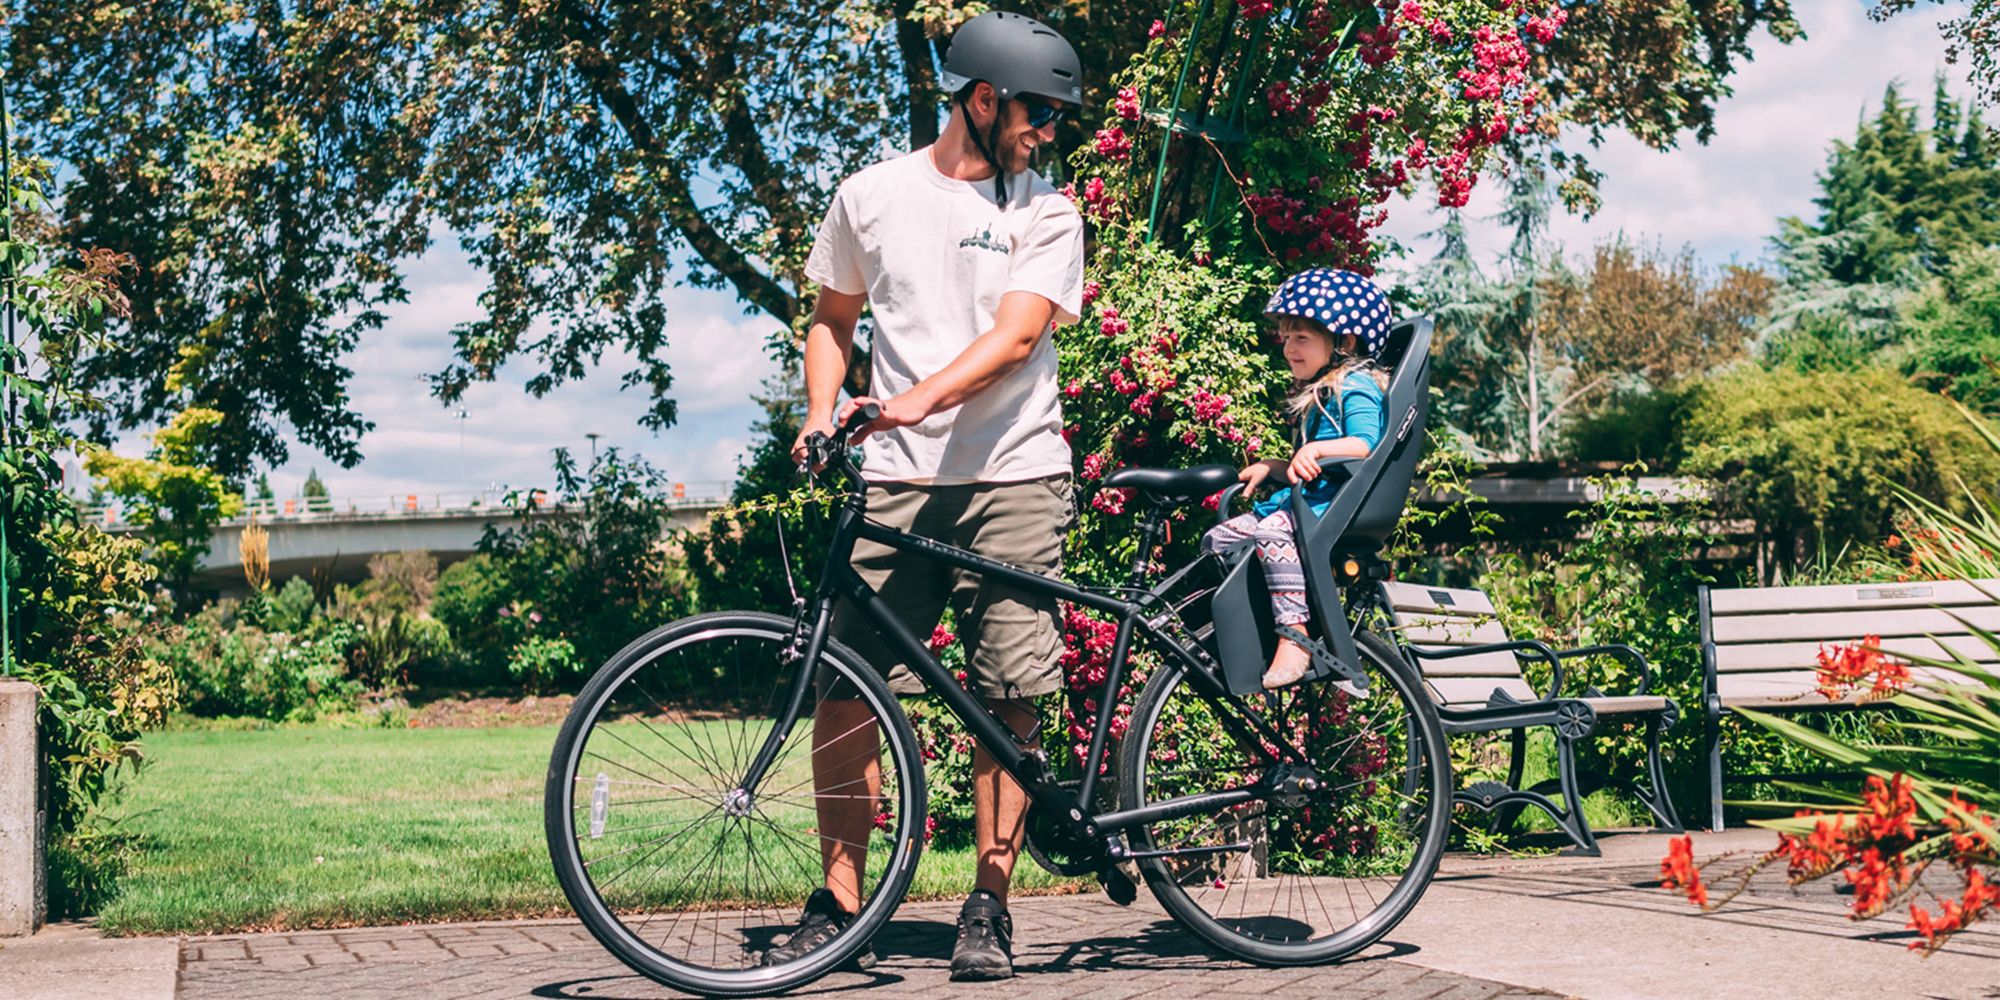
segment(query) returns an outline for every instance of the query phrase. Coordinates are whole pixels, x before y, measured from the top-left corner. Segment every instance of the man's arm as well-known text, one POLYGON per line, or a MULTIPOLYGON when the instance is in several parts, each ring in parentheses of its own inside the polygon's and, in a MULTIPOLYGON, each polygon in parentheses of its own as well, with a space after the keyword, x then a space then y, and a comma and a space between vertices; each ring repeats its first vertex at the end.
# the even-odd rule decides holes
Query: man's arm
MULTIPOLYGON (((993 327, 978 337, 947 366, 892 399, 877 400, 882 406, 882 416, 854 436, 856 442, 872 431, 916 424, 931 414, 957 406, 1024 365, 1048 330, 1055 313, 1055 304, 1040 294, 1017 291, 1004 294, 996 311, 993 327)), ((851 400, 838 416, 842 421, 869 398, 851 400)), ((808 380, 811 376, 810 338, 808 342, 808 380)))
POLYGON ((821 285, 805 339, 804 356, 804 377, 807 393, 807 405, 803 427, 790 452, 795 462, 803 462, 805 454, 804 440, 814 432, 831 434, 835 427, 833 420, 834 410, 852 351, 855 326, 866 301, 866 294, 846 294, 821 285))

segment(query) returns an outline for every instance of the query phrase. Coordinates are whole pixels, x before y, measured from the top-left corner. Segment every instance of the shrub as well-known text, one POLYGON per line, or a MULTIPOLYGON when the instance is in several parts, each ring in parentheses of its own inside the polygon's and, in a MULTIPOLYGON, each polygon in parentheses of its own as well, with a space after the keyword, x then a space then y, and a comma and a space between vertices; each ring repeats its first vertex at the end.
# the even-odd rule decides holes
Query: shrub
POLYGON ((350 623, 324 619, 301 634, 266 630, 236 619, 234 601, 210 605, 174 628, 165 641, 154 648, 153 654, 171 666, 181 686, 186 709, 201 716, 249 716, 268 720, 302 721, 353 708, 363 686, 348 678, 345 655, 358 630, 350 623))
POLYGON ((544 506, 530 490, 509 494, 517 515, 506 527, 488 527, 479 548, 501 572, 511 607, 536 627, 510 635, 509 662, 528 631, 565 641, 583 664, 598 665, 642 632, 683 614, 688 605, 686 588, 668 547, 667 522, 672 506, 667 479, 647 463, 610 448, 595 459, 588 470, 578 470, 566 449, 556 449, 553 506, 544 506))
POLYGON ((1720 481, 1727 510, 1756 520, 1764 535, 1777 543, 1777 563, 1794 566, 1811 561, 1813 553, 1880 541, 1890 532, 1898 487, 1955 512, 1968 509, 1959 482, 1984 483, 2000 479, 2000 462, 1946 400, 1912 387, 1892 373, 1879 370, 1807 373, 1745 369, 1696 385, 1682 434, 1683 470, 1720 481))
POLYGON ((379 689, 406 681, 412 665, 443 660, 450 652, 451 636, 447 628, 426 613, 438 577, 435 559, 423 551, 376 555, 369 562, 370 579, 358 585, 338 587, 327 613, 331 619, 352 625, 352 641, 345 653, 350 675, 367 689, 379 689))
POLYGON ((531 635, 514 648, 508 662, 508 671, 530 691, 541 691, 550 686, 550 682, 560 679, 564 680, 587 669, 588 665, 579 658, 573 645, 568 640, 555 636, 531 635))
POLYGON ((419 668, 419 678, 460 683, 475 687, 501 683, 508 675, 507 667, 516 641, 518 620, 501 612, 510 605, 506 568, 492 555, 476 554, 445 569, 438 577, 430 608, 432 616, 446 627, 451 641, 451 652, 427 672, 419 668))

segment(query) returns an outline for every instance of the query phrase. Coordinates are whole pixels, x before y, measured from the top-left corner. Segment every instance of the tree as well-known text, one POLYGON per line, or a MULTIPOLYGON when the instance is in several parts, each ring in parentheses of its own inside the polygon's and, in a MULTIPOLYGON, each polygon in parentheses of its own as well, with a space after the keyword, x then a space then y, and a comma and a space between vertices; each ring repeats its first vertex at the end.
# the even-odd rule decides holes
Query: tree
POLYGON ((1930 127, 1921 127, 1914 107, 1892 82, 1885 90, 1880 110, 1859 122, 1854 139, 1835 141, 1820 179, 1819 220, 1809 223, 1794 216, 1783 219, 1771 245, 1782 280, 1759 339, 1765 361, 1804 370, 1849 368, 1891 360, 1905 351, 1901 301, 1921 286, 1952 270, 1956 259, 2000 242, 2000 221, 1990 209, 2000 190, 2000 174, 1987 151, 1986 129, 1975 106, 1961 129, 1959 108, 1941 77, 1935 84, 1930 127))
POLYGON ((1959 256, 1948 271, 1904 302, 1902 315, 1909 347, 1901 368, 1919 385, 1945 394, 1991 416, 2000 416, 2000 249, 1989 248, 1959 256))
MULTIPOLYGON (((24 0, 12 19, 9 84, 36 139, 67 157, 67 232, 80 243, 123 247, 139 260, 125 350, 86 358, 79 375, 117 404, 91 422, 95 435, 158 421, 188 403, 225 413, 215 466, 230 477, 285 460, 284 430, 351 467, 368 422, 352 410, 344 357, 404 295, 401 263, 425 249, 433 231, 450 230, 486 275, 482 315, 455 328, 457 359, 433 380, 447 401, 521 354, 533 359, 532 393, 580 376, 609 348, 628 349, 636 360, 624 383, 653 397, 645 422, 656 429, 674 422, 665 292, 676 282, 729 289, 766 317, 781 344, 807 310, 798 273, 814 227, 837 179, 890 150, 928 144, 938 132, 935 61, 954 27, 983 6, 954 0, 756 0, 726 5, 575 0, 338 0, 176 5, 24 0)), ((1527 53, 1522 82, 1546 81, 1534 130, 1497 126, 1509 143, 1545 143, 1570 119, 1594 131, 1623 127, 1662 148, 1688 130, 1705 140, 1727 77, 1759 26, 1786 40, 1797 32, 1785 4, 1674 0, 1637 15, 1620 2, 1530 19, 1548 42, 1527 53)), ((1010 3, 1045 18, 1079 44, 1089 107, 1108 106, 1108 81, 1151 43, 1146 27, 1157 19, 1183 31, 1198 7, 1191 0, 1010 3)), ((1387 15, 1357 0, 1314 0, 1278 12, 1285 23, 1356 21, 1387 52, 1441 17, 1408 4, 1387 15)), ((1214 39, 1259 19, 1223 3, 1208 22, 1214 39)), ((1506 46, 1525 22, 1499 23, 1492 42, 1457 34, 1440 47, 1506 46)), ((1409 108, 1448 104, 1459 81, 1441 80, 1409 108)), ((1305 88, 1328 78, 1323 58, 1299 75, 1305 88)), ((1073 150, 1088 138, 1070 126, 1058 146, 1073 150)))
POLYGON ((1817 553, 1837 554, 1850 545, 1875 543, 1887 535, 1903 489, 1956 512, 1968 509, 1964 485, 2000 482, 2000 460, 1950 402, 1908 384, 1900 375, 1877 368, 1850 372, 1825 371, 1808 373, 1744 367, 1699 385, 1680 433, 1681 470, 1718 480, 1733 511, 1756 520, 1763 535, 1775 543, 1777 563, 1793 567, 1811 562, 1817 553))
POLYGON ((301 494, 305 502, 305 508, 309 511, 331 511, 332 505, 329 489, 317 475, 316 468, 312 468, 301 488, 301 494))
POLYGON ((145 458, 124 458, 104 449, 92 450, 85 459, 86 470, 101 483, 104 492, 123 501, 128 519, 143 527, 151 547, 150 557, 185 601, 187 586, 202 557, 208 554, 212 532, 221 521, 242 512, 243 497, 203 460, 224 418, 220 412, 190 407, 152 435, 153 445, 145 458))

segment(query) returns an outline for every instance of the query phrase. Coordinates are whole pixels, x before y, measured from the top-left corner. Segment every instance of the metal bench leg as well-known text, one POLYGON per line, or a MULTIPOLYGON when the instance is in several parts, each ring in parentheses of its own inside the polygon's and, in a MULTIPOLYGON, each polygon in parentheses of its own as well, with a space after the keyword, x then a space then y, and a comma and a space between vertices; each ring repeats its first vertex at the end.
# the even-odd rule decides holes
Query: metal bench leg
POLYGON ((1712 822, 1710 830, 1720 833, 1724 828, 1722 764, 1720 752, 1720 714, 1711 709, 1706 714, 1708 773, 1712 822))
POLYGON ((1667 722, 1660 716, 1656 714, 1647 720, 1647 761, 1650 789, 1633 788, 1633 792, 1658 820, 1657 832, 1681 833, 1684 829, 1676 813, 1665 783, 1663 762, 1660 753, 1660 739, 1667 722))
POLYGON ((1601 853, 1584 815, 1572 741, 1558 736, 1558 767, 1567 815, 1555 818, 1577 846, 1575 853, 1596 857, 1601 853))
MULTIPOLYGON (((1522 790, 1526 753, 1526 728, 1518 727, 1510 731, 1510 760, 1506 785, 1509 789, 1522 790)), ((1517 824, 1523 805, 1517 802, 1501 808, 1496 818, 1497 828, 1512 831, 1517 824)))

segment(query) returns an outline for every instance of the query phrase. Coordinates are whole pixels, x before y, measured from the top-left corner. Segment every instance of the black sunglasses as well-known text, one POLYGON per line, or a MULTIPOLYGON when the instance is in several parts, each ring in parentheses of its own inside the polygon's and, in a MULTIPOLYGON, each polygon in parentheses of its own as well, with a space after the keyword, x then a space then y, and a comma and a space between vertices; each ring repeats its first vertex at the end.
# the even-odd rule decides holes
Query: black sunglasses
POLYGON ((1026 120, 1031 129, 1040 129, 1060 120, 1068 111, 1068 105, 1033 102, 1027 105, 1026 120))

